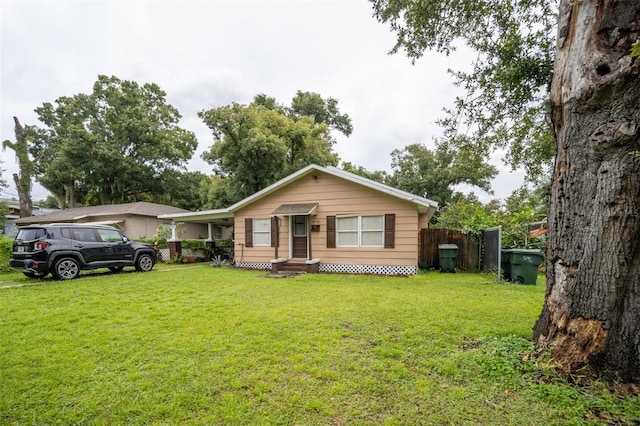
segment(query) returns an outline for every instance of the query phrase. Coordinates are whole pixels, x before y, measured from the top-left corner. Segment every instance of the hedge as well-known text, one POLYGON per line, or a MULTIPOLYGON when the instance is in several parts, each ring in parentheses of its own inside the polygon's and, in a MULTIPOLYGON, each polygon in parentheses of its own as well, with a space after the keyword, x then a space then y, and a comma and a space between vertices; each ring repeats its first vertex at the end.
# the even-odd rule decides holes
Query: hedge
POLYGON ((12 246, 14 239, 9 237, 4 236, 0 236, 0 272, 10 272, 11 270, 9 266, 9 260, 11 256, 12 252, 12 246))

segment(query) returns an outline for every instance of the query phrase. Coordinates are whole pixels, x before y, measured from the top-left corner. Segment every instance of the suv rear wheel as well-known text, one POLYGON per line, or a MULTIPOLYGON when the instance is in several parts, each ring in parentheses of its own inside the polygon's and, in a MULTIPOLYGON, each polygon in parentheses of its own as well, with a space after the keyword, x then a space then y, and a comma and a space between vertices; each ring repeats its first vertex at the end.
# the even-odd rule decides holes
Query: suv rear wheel
POLYGON ((75 259, 71 258, 62 258, 56 262, 52 274, 55 278, 60 279, 66 280, 73 279, 79 276, 80 270, 79 263, 75 259))
POLYGON ((154 265, 153 259, 152 259, 151 255, 147 254, 141 254, 138 258, 135 265, 136 270, 140 272, 147 272, 151 271, 154 265))

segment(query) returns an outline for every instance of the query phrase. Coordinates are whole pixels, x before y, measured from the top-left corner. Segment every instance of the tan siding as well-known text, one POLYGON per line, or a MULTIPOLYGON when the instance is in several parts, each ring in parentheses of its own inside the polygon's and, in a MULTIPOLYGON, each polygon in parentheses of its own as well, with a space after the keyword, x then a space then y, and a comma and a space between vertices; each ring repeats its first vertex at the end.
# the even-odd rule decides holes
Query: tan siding
POLYGON ((429 224, 428 215, 425 213, 421 213, 423 214, 419 214, 419 229, 427 229, 429 224))
MULTIPOLYGON (((358 264, 371 265, 417 265, 418 251, 418 214, 416 205, 331 175, 318 172, 318 180, 313 180, 310 174, 251 204, 235 213, 236 258, 241 253, 244 236, 244 218, 269 218, 272 212, 282 204, 319 202, 318 208, 311 217, 311 225, 320 225, 320 232, 311 232, 313 258, 320 259, 322 263, 358 264), (326 249, 326 215, 342 216, 357 215, 382 215, 386 213, 396 213, 395 248, 390 249, 365 247, 339 247, 332 249, 326 249)), ((269 262, 274 257, 274 249, 269 247, 244 248, 244 262, 269 262)), ((289 226, 287 217, 281 218, 279 257, 289 257, 289 226)))
POLYGON ((229 239, 233 238, 234 233, 232 232, 234 231, 233 226, 222 226, 221 229, 222 230, 221 237, 223 239, 229 239))

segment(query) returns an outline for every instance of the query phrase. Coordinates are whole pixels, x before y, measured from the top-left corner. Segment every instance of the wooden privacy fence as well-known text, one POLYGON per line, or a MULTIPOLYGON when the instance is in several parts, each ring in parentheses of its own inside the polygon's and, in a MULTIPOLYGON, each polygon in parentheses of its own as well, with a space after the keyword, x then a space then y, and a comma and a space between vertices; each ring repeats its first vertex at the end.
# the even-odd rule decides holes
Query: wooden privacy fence
POLYGON ((441 244, 456 244, 458 247, 457 262, 457 269, 464 270, 478 270, 479 264, 479 246, 470 234, 455 230, 445 229, 421 229, 419 233, 419 254, 418 265, 420 269, 437 269, 440 267, 438 246, 441 244))

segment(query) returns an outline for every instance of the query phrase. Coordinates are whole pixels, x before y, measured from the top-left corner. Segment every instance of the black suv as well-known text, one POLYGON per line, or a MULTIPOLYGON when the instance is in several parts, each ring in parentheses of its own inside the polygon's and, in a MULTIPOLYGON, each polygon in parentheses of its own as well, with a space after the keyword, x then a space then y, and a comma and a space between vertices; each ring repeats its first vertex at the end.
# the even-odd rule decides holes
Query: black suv
POLYGON ((81 270, 107 268, 113 272, 119 272, 126 266, 134 266, 136 270, 146 272, 152 270, 158 256, 151 245, 132 241, 116 228, 110 226, 85 224, 67 224, 32 225, 20 228, 13 244, 13 252, 10 261, 11 267, 22 272, 28 277, 42 278, 50 272, 56 279, 72 279, 77 277, 81 270))

